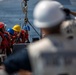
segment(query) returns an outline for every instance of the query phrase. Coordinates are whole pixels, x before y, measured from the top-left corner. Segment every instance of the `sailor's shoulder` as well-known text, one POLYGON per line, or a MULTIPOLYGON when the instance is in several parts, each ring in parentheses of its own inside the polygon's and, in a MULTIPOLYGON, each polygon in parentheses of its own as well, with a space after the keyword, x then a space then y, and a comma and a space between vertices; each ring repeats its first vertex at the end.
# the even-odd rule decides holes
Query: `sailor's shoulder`
POLYGON ((28 48, 32 48, 30 49, 41 47, 45 45, 50 43, 51 41, 51 40, 47 38, 44 38, 40 40, 30 44, 28 47, 28 48))
POLYGON ((52 43, 50 39, 46 38, 45 38, 43 39, 42 39, 36 42, 32 43, 28 46, 28 51, 29 49, 30 53, 35 53, 35 55, 37 51, 37 53, 43 50, 45 50, 52 46, 52 43))

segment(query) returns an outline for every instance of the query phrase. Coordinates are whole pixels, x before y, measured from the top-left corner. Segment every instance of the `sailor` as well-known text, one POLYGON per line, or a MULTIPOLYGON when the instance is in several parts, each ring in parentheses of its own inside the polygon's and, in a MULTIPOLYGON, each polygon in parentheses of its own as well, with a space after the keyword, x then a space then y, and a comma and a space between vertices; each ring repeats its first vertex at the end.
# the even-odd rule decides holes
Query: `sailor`
POLYGON ((3 52, 1 53, 4 53, 6 49, 6 53, 8 55, 10 55, 11 51, 10 53, 10 38, 9 34, 5 31, 5 24, 2 22, 0 22, 0 36, 2 37, 2 41, 0 47, 1 48, 3 52))
POLYGON ((15 24, 17 25, 14 25, 12 29, 14 30, 15 39, 15 43, 25 43, 25 35, 23 31, 20 26, 21 25, 15 24))
MULTIPOLYGON (((31 62, 30 62, 27 49, 22 48, 24 49, 22 50, 21 50, 11 55, 3 62, 2 66, 0 66, 0 70, 1 69, 10 75, 12 74, 16 74, 17 73, 19 75, 31 75, 32 73, 32 69, 31 62), (11 63, 11 61, 12 61, 12 62, 11 63)), ((0 72, 0 74, 1 74, 1 73, 0 72)))
POLYGON ((15 38, 14 34, 14 30, 12 28, 8 28, 7 31, 10 36, 11 46, 11 48, 13 48, 14 40, 14 36, 15 38))
MULTIPOLYGON (((59 61, 61 62, 61 64, 55 60, 58 60, 55 58, 56 56, 55 54, 53 58, 49 57, 49 53, 54 52, 52 53, 60 51, 61 52, 66 51, 70 52, 71 51, 75 51, 76 47, 75 46, 76 40, 75 42, 76 38, 72 39, 74 40, 69 40, 65 38, 65 37, 61 32, 61 26, 65 24, 64 22, 65 18, 65 13, 61 10, 60 10, 58 6, 61 3, 59 3, 55 1, 43 0, 39 2, 36 6, 34 10, 34 25, 42 30, 45 36, 46 37, 37 42, 30 44, 28 48, 30 59, 31 63, 33 67, 33 72, 34 70, 33 74, 36 75, 50 75, 48 74, 53 75, 67 75, 72 74, 72 75, 76 74, 75 70, 73 69, 75 69, 73 66, 72 70, 70 65, 69 65, 70 67, 66 67, 64 64, 63 58, 62 57, 59 61), (45 13, 42 13, 43 12, 45 13)), ((70 62, 69 60, 68 64, 70 64, 70 62)))
POLYGON ((21 29, 20 25, 16 24, 17 25, 14 25, 12 29, 14 30, 14 33, 15 39, 14 43, 19 43, 20 42, 19 37, 21 30, 21 29))
POLYGON ((23 28, 24 31, 25 29, 25 41, 28 42, 29 42, 29 35, 30 27, 27 25, 26 24, 23 28))
POLYGON ((21 43, 25 43, 25 30, 21 29, 21 32, 19 38, 23 40, 19 42, 21 43))

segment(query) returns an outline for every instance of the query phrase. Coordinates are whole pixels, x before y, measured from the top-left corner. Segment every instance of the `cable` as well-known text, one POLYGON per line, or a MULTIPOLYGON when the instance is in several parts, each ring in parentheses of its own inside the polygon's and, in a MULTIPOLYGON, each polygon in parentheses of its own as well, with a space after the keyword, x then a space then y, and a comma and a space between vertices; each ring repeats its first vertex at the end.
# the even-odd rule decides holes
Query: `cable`
POLYGON ((26 10, 28 10, 27 1, 30 1, 28 0, 24 0, 21 2, 21 6, 24 14, 25 14, 24 23, 22 26, 23 29, 23 26, 27 24, 28 22, 29 24, 34 30, 41 39, 41 36, 34 27, 29 21, 27 15, 28 11, 26 10))
POLYGON ((41 39, 41 36, 37 31, 32 24, 28 21, 28 22, 30 25, 38 35, 38 37, 39 35, 41 39))

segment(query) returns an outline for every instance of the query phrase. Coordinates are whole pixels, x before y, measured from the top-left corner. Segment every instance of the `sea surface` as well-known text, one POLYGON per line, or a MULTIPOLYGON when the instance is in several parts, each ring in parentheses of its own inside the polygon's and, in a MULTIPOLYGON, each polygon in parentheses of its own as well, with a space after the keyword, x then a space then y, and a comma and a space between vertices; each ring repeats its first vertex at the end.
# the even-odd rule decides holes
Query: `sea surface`
MULTIPOLYGON (((22 26, 24 23, 24 14, 22 10, 21 4, 22 0, 0 0, 0 21, 4 22, 7 26, 7 29, 12 27, 16 24, 20 24, 22 26)), ((34 26, 33 23, 33 10, 35 6, 38 2, 40 0, 29 0, 28 3, 28 18, 31 24, 34 26)), ((64 5, 64 6, 74 11, 76 11, 76 5, 71 5, 71 4, 70 0, 56 0, 60 2, 64 5)), ((31 28, 31 31, 29 32, 30 36, 30 40, 31 39, 35 37, 39 37, 32 27, 28 24, 31 28)), ((40 30, 36 28, 35 28, 38 32, 39 34, 40 32, 40 30)))

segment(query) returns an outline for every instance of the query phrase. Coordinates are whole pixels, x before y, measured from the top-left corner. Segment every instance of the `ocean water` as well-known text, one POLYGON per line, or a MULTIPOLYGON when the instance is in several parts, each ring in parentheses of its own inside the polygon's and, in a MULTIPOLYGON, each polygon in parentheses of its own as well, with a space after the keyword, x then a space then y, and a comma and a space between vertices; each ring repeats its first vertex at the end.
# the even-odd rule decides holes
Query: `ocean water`
MULTIPOLYGON (((16 23, 17 24, 23 25, 24 21, 24 13, 22 12, 21 3, 22 0, 0 0, 0 21, 5 22, 3 23, 7 24, 7 28, 13 27, 16 23)), ((39 0, 29 0, 28 3, 28 18, 31 24, 34 26, 33 23, 33 10, 36 4, 39 0)), ((71 5, 70 0, 56 0, 60 2, 64 5, 64 6, 69 8, 74 11, 76 10, 76 6, 74 5, 75 6, 71 5)), ((29 27, 31 27, 31 31, 29 32, 30 34, 30 38, 39 37, 35 31, 33 30, 31 26, 29 27)), ((36 28, 35 29, 40 33, 40 30, 36 28)))
MULTIPOLYGON (((24 14, 22 10, 21 4, 22 0, 0 0, 0 21, 4 22, 7 26, 7 29, 12 27, 16 24, 23 25, 24 23, 24 14)), ((37 2, 37 0, 29 0, 28 3, 28 18, 31 24, 34 26, 33 23, 33 9, 35 5, 37 2)), ((31 29, 29 33, 30 35, 30 39, 31 39, 35 37, 39 37, 32 27, 30 25, 31 29)), ((40 30, 36 28, 35 28, 39 33, 40 31, 40 30)), ((29 25, 29 24, 28 23, 28 25, 29 25)))

